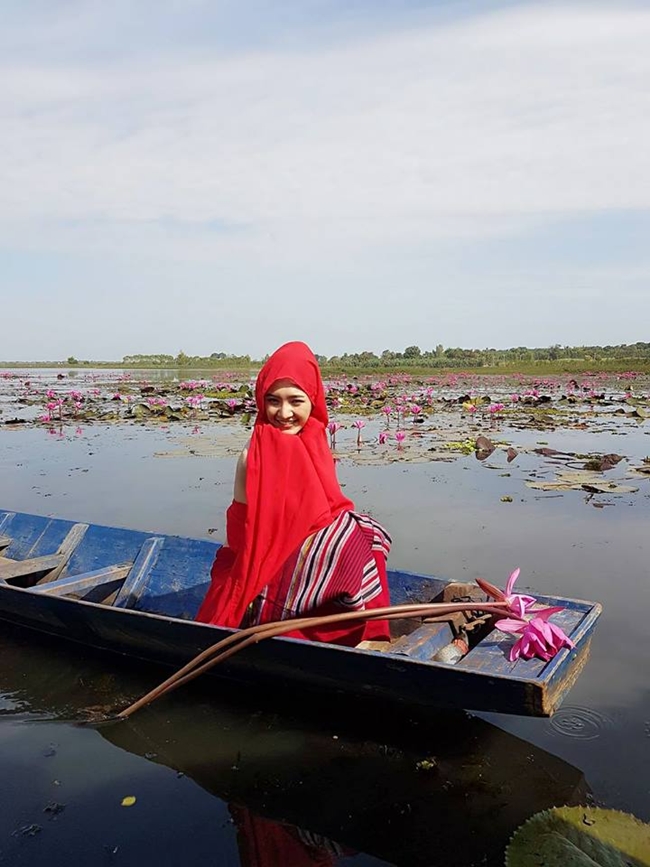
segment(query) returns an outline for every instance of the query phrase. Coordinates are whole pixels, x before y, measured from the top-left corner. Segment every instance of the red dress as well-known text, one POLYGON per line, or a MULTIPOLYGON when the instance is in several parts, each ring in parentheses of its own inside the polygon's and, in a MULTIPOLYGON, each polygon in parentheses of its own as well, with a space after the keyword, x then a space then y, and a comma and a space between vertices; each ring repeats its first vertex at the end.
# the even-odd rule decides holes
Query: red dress
MULTIPOLYGON (((328 526, 308 537, 289 557, 274 577, 250 604, 240 625, 245 627, 304 616, 317 616, 383 607, 390 605, 386 571, 386 558, 390 548, 390 538, 383 528, 370 517, 349 511, 342 513, 328 526)), ((224 583, 228 581, 237 554, 245 544, 246 505, 233 501, 226 514, 228 544, 219 550, 211 571, 211 586, 196 618, 202 622, 212 622, 215 607, 224 583)), ((377 620, 319 626, 285 633, 290 637, 354 646, 364 640, 390 640, 388 621, 377 620)))
MULTIPOLYGON (((272 354, 259 372, 255 388, 257 415, 247 452, 246 475, 246 506, 234 502, 227 514, 227 545, 219 550, 212 571, 212 584, 196 618, 200 621, 232 628, 292 618, 302 615, 321 615, 388 605, 388 595, 385 563, 391 539, 373 519, 356 513, 354 505, 342 492, 326 435, 328 417, 324 387, 316 358, 305 343, 289 342, 272 354), (266 399, 279 381, 289 381, 302 390, 311 403, 310 415, 298 433, 288 434, 276 426, 266 410, 266 399)), ((362 623, 316 628, 293 636, 353 645, 365 638, 388 638, 388 623, 362 623)))

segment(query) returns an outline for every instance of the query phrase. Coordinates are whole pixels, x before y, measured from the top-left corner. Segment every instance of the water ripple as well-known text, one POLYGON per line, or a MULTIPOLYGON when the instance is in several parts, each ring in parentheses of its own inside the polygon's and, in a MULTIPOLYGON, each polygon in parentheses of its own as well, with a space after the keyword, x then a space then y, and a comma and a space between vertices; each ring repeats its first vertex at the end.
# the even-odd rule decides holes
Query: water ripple
POLYGON ((613 721, 604 714, 589 708, 577 706, 568 706, 558 710, 550 720, 549 725, 554 732, 561 735, 578 739, 589 740, 597 738, 607 729, 613 725, 613 721))

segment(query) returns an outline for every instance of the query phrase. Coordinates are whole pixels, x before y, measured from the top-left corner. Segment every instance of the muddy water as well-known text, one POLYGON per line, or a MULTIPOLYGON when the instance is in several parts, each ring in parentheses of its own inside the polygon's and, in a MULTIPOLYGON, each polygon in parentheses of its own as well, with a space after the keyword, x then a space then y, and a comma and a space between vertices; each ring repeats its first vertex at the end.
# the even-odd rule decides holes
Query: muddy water
MULTIPOLYGON (((591 494, 583 490, 556 492, 527 487, 526 481, 554 478, 558 467, 533 452, 542 443, 564 452, 625 454, 625 460, 608 474, 622 482, 650 451, 649 424, 609 423, 586 430, 523 430, 503 424, 484 429, 493 440, 513 445, 520 454, 508 463, 504 446, 481 462, 472 453, 449 460, 398 460, 377 465, 354 461, 355 443, 349 430, 340 443, 339 475, 347 494, 388 528, 394 540, 391 562, 397 567, 463 579, 482 575, 501 585, 515 566, 522 567, 520 587, 601 601, 605 608, 593 642, 591 659, 560 712, 551 720, 453 715, 413 720, 352 708, 322 708, 306 714, 297 697, 250 696, 221 687, 217 701, 200 685, 177 694, 126 723, 96 729, 74 725, 82 709, 126 704, 159 679, 157 672, 26 637, 3 627, 0 633, 0 769, 3 793, 0 815, 0 858, 11 864, 138 864, 148 859, 171 865, 192 863, 245 864, 251 839, 265 840, 267 863, 361 865, 500 864, 509 834, 529 815, 552 804, 593 801, 650 819, 650 692, 647 679, 650 656, 646 620, 650 599, 650 480, 636 477, 632 494, 591 494), (132 806, 121 806, 128 795, 137 798, 132 806)), ((0 429, 0 507, 153 531, 223 538, 223 512, 230 501, 233 456, 248 434, 241 425, 95 425, 62 428, 22 427, 0 429)), ((361 449, 369 449, 381 425, 369 422, 361 449)))

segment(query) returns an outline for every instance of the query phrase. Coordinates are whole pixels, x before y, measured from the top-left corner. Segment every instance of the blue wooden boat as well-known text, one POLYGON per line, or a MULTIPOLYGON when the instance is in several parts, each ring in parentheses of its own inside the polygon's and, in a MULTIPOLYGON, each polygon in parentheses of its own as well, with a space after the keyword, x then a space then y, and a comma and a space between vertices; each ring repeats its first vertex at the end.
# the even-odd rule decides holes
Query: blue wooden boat
MULTIPOLYGON (((193 618, 208 587, 210 568, 219 544, 213 541, 150 533, 0 510, 0 619, 93 647, 177 668, 234 631, 229 629, 196 623, 193 618)), ((393 621, 393 640, 380 649, 374 645, 351 648, 278 637, 249 646, 212 670, 215 675, 250 682, 276 683, 323 694, 365 696, 413 707, 442 707, 548 717, 555 711, 587 661, 593 630, 602 608, 598 603, 539 595, 539 602, 564 607, 553 619, 575 643, 575 650, 562 650, 548 663, 538 659, 508 661, 512 638, 485 624, 474 632, 470 651, 454 665, 436 661, 433 656, 454 638, 455 622, 393 621)), ((442 579, 401 571, 388 571, 392 605, 446 600, 458 586, 442 579)))

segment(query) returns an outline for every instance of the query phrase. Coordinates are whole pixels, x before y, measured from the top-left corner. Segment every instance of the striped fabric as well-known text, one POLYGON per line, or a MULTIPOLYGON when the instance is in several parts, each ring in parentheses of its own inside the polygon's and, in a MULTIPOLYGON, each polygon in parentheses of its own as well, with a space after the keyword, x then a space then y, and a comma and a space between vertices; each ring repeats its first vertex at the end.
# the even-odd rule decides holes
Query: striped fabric
POLYGON ((392 542, 386 531, 369 516, 348 511, 342 513, 333 523, 308 538, 287 561, 275 580, 263 590, 251 605, 244 625, 248 626, 303 616, 364 609, 383 592, 376 558, 380 555, 385 563, 392 542))

